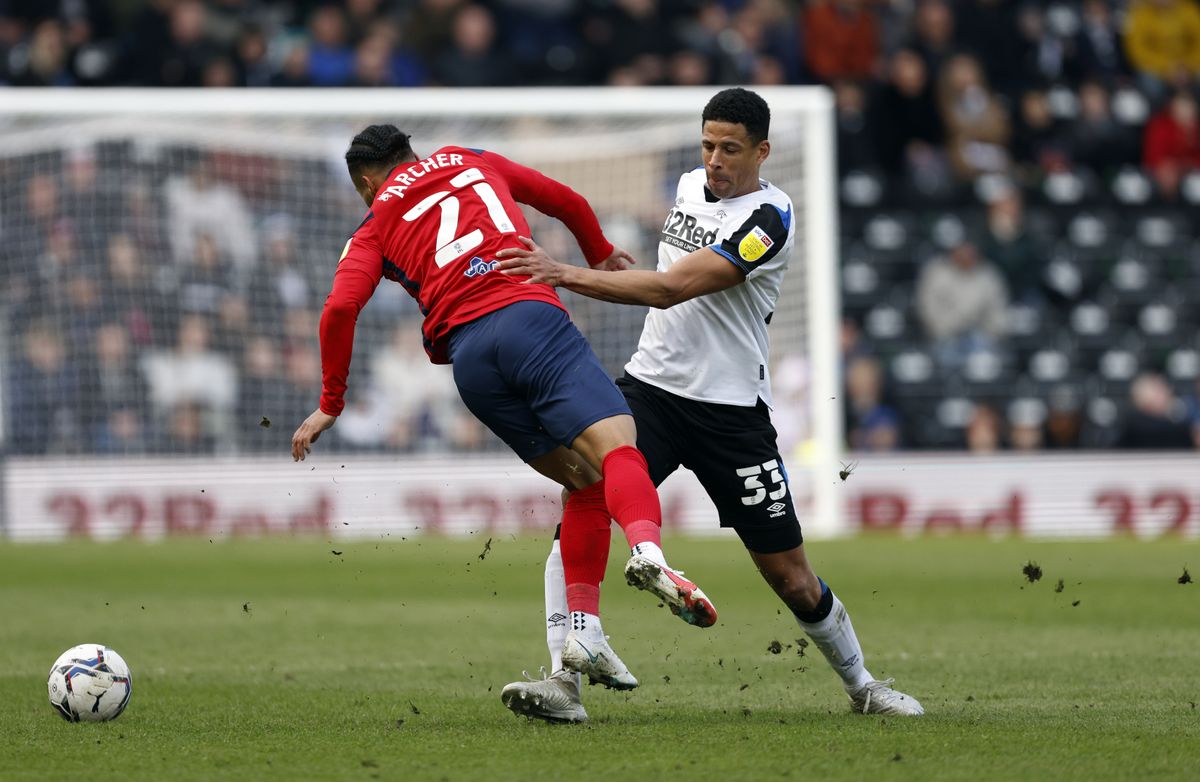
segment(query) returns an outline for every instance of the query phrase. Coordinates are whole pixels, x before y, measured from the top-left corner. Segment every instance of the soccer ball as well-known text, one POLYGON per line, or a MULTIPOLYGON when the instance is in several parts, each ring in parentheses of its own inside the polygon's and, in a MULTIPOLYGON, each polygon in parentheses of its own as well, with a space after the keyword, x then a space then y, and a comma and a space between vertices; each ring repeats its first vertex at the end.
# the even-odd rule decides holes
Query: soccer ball
POLYGON ((116 718, 124 711, 131 697, 132 681, 130 669, 124 660, 114 649, 98 644, 83 644, 70 648, 57 658, 49 673, 48 688, 50 703, 63 718, 71 722, 86 721, 108 721, 116 718))

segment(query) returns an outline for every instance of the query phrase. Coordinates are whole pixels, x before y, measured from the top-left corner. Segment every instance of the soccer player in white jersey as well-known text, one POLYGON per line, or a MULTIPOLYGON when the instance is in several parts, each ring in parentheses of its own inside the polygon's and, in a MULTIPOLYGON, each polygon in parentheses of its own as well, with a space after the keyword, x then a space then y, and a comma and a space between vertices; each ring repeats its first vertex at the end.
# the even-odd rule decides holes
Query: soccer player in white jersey
MULTIPOLYGON (((767 331, 794 243, 795 225, 790 197, 758 175, 769 154, 769 107, 758 94, 734 87, 712 97, 702 113, 702 166, 681 176, 675 204, 662 229, 657 270, 605 272, 558 263, 528 239, 525 250, 502 250, 500 270, 604 301, 651 306, 637 350, 617 383, 629 402, 636 421, 639 448, 645 455, 656 486, 682 465, 693 471, 717 507, 721 525, 735 529, 756 566, 841 678, 853 710, 864 713, 922 715, 920 702, 870 675, 846 608, 810 567, 770 415, 767 331)), ((565 603, 562 559, 556 540, 546 564, 547 635, 554 673, 548 678, 508 684, 501 699, 513 712, 554 722, 586 721, 577 674, 563 670, 556 653, 563 647, 565 603)), ((589 556, 607 557, 607 544, 588 547, 589 556)))

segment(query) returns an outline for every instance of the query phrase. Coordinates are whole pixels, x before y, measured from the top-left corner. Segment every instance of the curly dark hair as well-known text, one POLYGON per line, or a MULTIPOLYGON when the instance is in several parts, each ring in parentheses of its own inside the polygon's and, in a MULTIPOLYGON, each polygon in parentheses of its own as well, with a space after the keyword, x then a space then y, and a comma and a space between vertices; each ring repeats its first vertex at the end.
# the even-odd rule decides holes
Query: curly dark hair
POLYGON ((381 168, 389 170, 414 155, 410 143, 410 137, 391 124, 370 125, 355 136, 344 157, 351 177, 357 179, 360 173, 381 168))
POLYGON ((764 99, 756 93, 742 88, 730 88, 721 91, 712 97, 705 107, 702 114, 702 125, 709 120, 743 124, 752 142, 756 144, 768 137, 770 121, 770 110, 764 99))

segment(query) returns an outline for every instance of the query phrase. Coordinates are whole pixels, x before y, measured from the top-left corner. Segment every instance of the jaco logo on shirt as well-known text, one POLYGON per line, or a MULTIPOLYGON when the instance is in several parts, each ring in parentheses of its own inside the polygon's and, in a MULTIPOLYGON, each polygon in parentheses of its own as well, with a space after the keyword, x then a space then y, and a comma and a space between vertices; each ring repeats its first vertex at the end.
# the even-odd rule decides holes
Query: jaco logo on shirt
POLYGON ((500 261, 493 261, 487 262, 478 256, 474 256, 469 263, 469 267, 464 271, 464 275, 471 278, 489 273, 495 269, 500 261))
POLYGON ((757 261, 767 252, 774 243, 767 233, 756 225, 746 235, 739 244, 739 253, 742 259, 749 262, 757 261))

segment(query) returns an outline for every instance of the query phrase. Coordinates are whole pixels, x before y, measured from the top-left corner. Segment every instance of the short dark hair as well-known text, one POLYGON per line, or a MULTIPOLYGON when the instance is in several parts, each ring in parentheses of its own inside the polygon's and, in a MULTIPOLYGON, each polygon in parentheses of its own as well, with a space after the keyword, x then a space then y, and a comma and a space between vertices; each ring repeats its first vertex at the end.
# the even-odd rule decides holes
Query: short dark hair
POLYGON ((764 99, 756 93, 742 88, 730 88, 721 91, 712 97, 705 107, 702 114, 702 124, 709 121, 720 121, 739 124, 744 126, 752 142, 757 143, 769 137, 770 111, 764 99))
POLYGON ((389 170, 413 155, 409 136, 390 124, 370 125, 355 136, 345 154, 345 158, 350 175, 356 178, 360 172, 382 168, 389 170))

